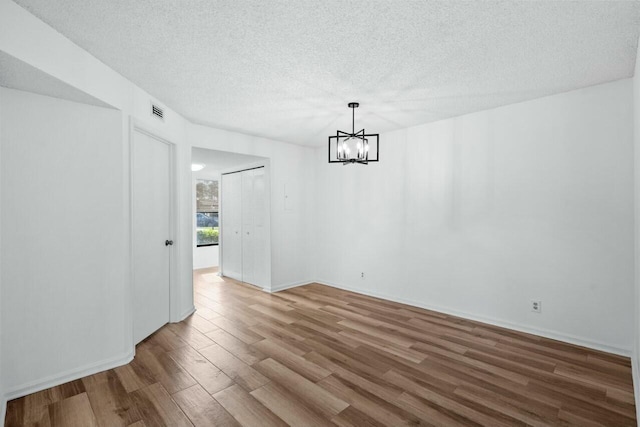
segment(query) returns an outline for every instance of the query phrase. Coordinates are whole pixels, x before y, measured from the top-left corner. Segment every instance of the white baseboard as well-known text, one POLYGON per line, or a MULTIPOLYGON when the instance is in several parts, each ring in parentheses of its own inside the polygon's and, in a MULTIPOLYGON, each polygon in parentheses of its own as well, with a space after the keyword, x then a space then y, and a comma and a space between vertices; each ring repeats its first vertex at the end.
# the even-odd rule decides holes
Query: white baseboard
POLYGON ((2 421, 2 425, 4 425, 6 418, 6 408, 7 400, 4 395, 0 395, 0 420, 2 421))
POLYGON ((315 283, 315 281, 309 280, 305 280, 303 281, 292 282, 288 283, 274 286, 272 286, 270 291, 266 292, 274 293, 282 291, 288 289, 313 283, 315 283))
POLYGON ((531 334, 576 345, 622 356, 631 357, 632 351, 629 349, 614 347, 606 344, 593 341, 585 338, 548 330, 530 327, 525 325, 469 313, 445 307, 427 304, 418 301, 395 297, 381 293, 368 291, 369 290, 336 284, 321 280, 317 280, 314 282, 336 288, 366 295, 425 309, 484 323, 517 331, 531 334))
POLYGON ((62 373, 49 376, 43 379, 33 381, 13 388, 5 393, 2 400, 6 401, 21 397, 78 379, 120 366, 127 364, 133 359, 134 353, 133 349, 123 355, 115 357, 74 369, 72 369, 62 373))
POLYGON ((196 312, 196 310, 195 306, 192 306, 191 308, 187 310, 181 315, 180 314, 179 320, 173 323, 178 323, 184 320, 196 312))

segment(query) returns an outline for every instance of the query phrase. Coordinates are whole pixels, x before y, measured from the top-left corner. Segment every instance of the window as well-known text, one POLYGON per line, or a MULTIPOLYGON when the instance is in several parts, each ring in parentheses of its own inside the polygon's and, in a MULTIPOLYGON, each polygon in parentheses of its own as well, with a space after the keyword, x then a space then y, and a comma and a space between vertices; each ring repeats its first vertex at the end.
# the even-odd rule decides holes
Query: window
POLYGON ((197 180, 196 187, 196 213, 197 247, 205 246, 218 245, 219 237, 219 226, 218 213, 219 201, 218 194, 218 181, 208 180, 197 180))

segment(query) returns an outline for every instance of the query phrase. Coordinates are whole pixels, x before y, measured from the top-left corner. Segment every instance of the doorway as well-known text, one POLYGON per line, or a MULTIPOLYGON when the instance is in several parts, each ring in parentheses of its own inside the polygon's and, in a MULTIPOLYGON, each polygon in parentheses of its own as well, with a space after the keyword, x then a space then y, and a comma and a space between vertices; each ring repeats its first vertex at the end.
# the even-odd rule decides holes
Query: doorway
POLYGON ((216 271, 218 275, 227 277, 265 289, 270 289, 270 231, 269 196, 270 192, 269 173, 269 159, 261 157, 194 147, 192 151, 193 205, 193 269, 199 273, 216 271), (246 206, 244 214, 242 210, 243 200, 246 206), (250 199, 250 208, 247 204, 250 199))

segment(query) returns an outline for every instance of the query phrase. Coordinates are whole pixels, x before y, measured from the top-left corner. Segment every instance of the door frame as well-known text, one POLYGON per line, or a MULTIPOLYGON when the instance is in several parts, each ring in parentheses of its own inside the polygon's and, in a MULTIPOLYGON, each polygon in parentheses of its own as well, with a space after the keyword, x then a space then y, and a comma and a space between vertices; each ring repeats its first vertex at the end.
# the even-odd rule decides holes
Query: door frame
POLYGON ((133 354, 135 354, 134 327, 133 315, 135 294, 134 289, 134 267, 133 263, 134 235, 133 225, 134 211, 134 161, 133 148, 135 133, 138 132, 169 146, 169 198, 170 202, 169 213, 169 239, 174 240, 174 244, 169 250, 169 305, 167 309, 167 315, 168 323, 172 322, 175 317, 173 313, 179 306, 179 293, 177 288, 178 280, 178 267, 179 251, 181 247, 179 235, 177 200, 178 189, 177 174, 177 144, 159 134, 153 129, 131 116, 129 125, 128 146, 127 154, 128 158, 128 210, 129 220, 128 235, 129 299, 126 316, 126 321, 129 325, 129 334, 127 338, 128 344, 133 346, 133 354))
MULTIPOLYGON (((251 285, 270 292, 271 288, 271 266, 272 262, 271 243, 272 238, 271 233, 271 180, 270 159, 266 158, 265 159, 226 169, 220 171, 219 201, 220 205, 219 211, 222 212, 222 205, 224 202, 222 195, 222 176, 226 174, 230 174, 258 168, 264 168, 265 174, 265 219, 266 237, 265 272, 266 276, 262 282, 251 285)), ((223 239, 221 238, 219 242, 219 276, 224 274, 223 258, 224 244, 223 239)), ((220 238, 222 235, 222 228, 224 225, 224 219, 222 215, 219 217, 220 231, 220 238)))

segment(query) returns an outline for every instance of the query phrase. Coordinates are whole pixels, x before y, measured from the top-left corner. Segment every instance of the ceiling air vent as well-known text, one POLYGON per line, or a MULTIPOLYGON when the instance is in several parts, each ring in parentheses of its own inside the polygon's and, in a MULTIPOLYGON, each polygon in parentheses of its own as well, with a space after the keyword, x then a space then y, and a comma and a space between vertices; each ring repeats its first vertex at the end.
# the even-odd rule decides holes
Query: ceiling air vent
POLYGON ((160 119, 160 120, 164 120, 164 110, 160 107, 152 103, 151 106, 151 114, 156 117, 160 119))

